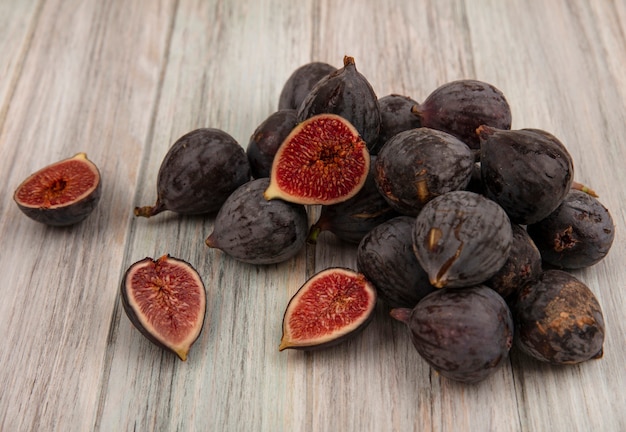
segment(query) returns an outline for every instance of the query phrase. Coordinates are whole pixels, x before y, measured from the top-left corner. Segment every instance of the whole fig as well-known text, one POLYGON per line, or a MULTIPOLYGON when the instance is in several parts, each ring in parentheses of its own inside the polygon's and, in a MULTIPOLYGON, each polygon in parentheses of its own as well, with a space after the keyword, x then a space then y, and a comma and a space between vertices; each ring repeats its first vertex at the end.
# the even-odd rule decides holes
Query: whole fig
POLYGON ((286 81, 280 93, 278 107, 279 110, 288 109, 298 109, 302 102, 317 82, 331 73, 336 71, 338 68, 326 63, 317 61, 304 64, 296 69, 289 77, 286 81))

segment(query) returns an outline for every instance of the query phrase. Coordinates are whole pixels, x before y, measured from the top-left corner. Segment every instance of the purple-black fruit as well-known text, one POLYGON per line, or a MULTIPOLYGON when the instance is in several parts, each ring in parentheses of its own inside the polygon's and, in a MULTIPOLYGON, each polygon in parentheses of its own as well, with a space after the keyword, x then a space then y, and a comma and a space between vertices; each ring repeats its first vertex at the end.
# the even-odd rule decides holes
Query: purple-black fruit
POLYGON ((377 154, 381 147, 391 138, 395 135, 401 132, 422 126, 419 117, 415 115, 412 111, 413 106, 417 105, 417 102, 407 96, 396 94, 391 94, 378 99, 379 103, 381 118, 381 125, 377 143, 370 151, 371 154, 377 154))
POLYGON ((301 122, 313 116, 324 113, 336 114, 348 120, 356 129, 367 145, 368 149, 374 146, 379 133, 381 119, 377 96, 367 79, 356 69, 354 58, 345 55, 344 60, 344 67, 321 79, 311 90, 298 109, 298 120, 301 122))
POLYGON ((280 200, 266 200, 263 194, 269 183, 269 179, 261 178, 249 182, 243 185, 230 195, 216 216, 212 233, 205 240, 206 245, 210 247, 220 249, 228 255, 240 261, 252 264, 272 264, 284 261, 296 255, 304 246, 308 230, 308 220, 304 205, 295 204, 280 200))
POLYGON ((386 142, 377 156, 375 167, 375 179, 378 189, 391 207, 401 214, 412 216, 416 216, 428 201, 447 192, 465 188, 469 182, 474 164, 474 157, 468 146, 455 137, 447 133, 427 128, 418 128, 398 133, 386 142))
POLYGON ((605 331, 603 315, 600 305, 594 294, 585 284, 569 273, 559 270, 546 270, 535 283, 528 283, 519 293, 513 307, 516 329, 516 344, 522 351, 538 360, 555 364, 574 364, 602 357, 605 331))
POLYGON ((533 224, 543 219, 556 209, 569 191, 573 181, 574 173, 573 161, 565 146, 555 137, 547 132, 535 129, 500 130, 482 125, 478 130, 481 142, 481 174, 485 195, 502 206, 509 216, 512 222, 524 225, 533 224))
POLYGON ((361 241, 357 250, 357 268, 368 279, 373 283, 380 299, 390 308, 413 308, 426 295, 436 289, 429 282, 428 274, 421 267, 412 249, 412 233, 415 222, 414 218, 407 216, 397 216, 373 228, 361 241))
POLYGON ((429 275, 430 283, 439 288, 448 287, 452 288, 472 286, 482 283, 497 273, 507 260, 512 242, 512 230, 510 221, 503 209, 492 201, 478 194, 467 191, 453 191, 437 197, 426 204, 416 219, 413 234, 413 246, 416 256, 422 267, 429 275))
POLYGON ((391 314, 393 318, 405 323, 409 328, 413 344, 420 355, 438 372, 443 376, 453 380, 468 383, 473 383, 483 380, 494 373, 507 357, 513 342, 513 333, 514 327, 511 312, 502 297, 490 288, 481 285, 460 290, 446 289, 435 291, 425 297, 412 309, 392 309, 391 314))
POLYGON ((274 157, 281 144, 298 123, 295 109, 283 109, 273 113, 259 125, 252 135, 247 147, 246 152, 250 165, 252 176, 256 178, 269 177, 274 157))
POLYGON ((614 222, 607 208, 602 205, 600 201, 587 193, 576 190, 571 190, 557 209, 544 219, 534 224, 528 226, 528 232, 541 252, 543 261, 555 267, 567 269, 577 269, 587 267, 597 263, 607 255, 613 243, 615 232, 614 222))
POLYGON ((310 62, 299 67, 292 73, 285 83, 282 90, 279 98, 278 109, 297 109, 313 87, 324 77, 337 70, 337 68, 329 64, 322 62, 310 62))
POLYGON ((180 214, 205 214, 217 212, 228 196, 238 187, 250 180, 250 166, 245 151, 232 136, 221 130, 210 128, 202 128, 189 132, 177 140, 168 151, 159 169, 157 180, 157 199, 154 206, 136 207, 134 211, 135 216, 150 217, 167 210, 180 214))
POLYGON ((424 102, 415 106, 413 110, 421 122, 422 126, 444 131, 450 133, 464 142, 472 149, 479 149, 480 143, 475 130, 482 125, 492 126, 501 129, 511 129, 511 111, 508 103, 502 92, 492 85, 481 81, 468 79, 454 81, 444 84, 433 91, 424 102))

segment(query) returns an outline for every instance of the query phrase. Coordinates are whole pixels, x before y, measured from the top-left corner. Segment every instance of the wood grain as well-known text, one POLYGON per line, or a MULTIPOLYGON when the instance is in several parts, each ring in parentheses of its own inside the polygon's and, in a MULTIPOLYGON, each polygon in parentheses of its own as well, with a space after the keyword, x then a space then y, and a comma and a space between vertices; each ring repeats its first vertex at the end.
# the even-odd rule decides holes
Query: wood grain
MULTIPOLYGON (((0 0, 0 182, 6 190, 0 197, 0 260, 6 268, 0 290, 0 387, 0 431, 60 430, 65 431, 185 430, 358 431, 390 430, 449 431, 626 431, 625 303, 622 291, 626 284, 624 226, 626 129, 626 4, 620 1, 434 0, 415 1, 285 0, 32 1, 0 0), (397 92, 421 101, 441 83, 462 78, 477 78, 494 84, 504 92, 513 110, 513 128, 542 128, 561 138, 574 158, 576 179, 596 189, 614 217, 617 236, 608 258, 593 267, 574 272, 597 294, 608 326, 603 359, 569 367, 554 367, 530 359, 514 349, 507 363, 486 381, 468 387, 436 375, 414 350, 403 324, 393 321, 379 304, 374 321, 362 334, 332 349, 314 352, 278 351, 282 314, 291 296, 315 272, 334 265, 356 268, 356 248, 326 233, 292 260, 268 267, 243 264, 203 244, 213 227, 213 216, 182 217, 168 212, 147 220, 132 217, 132 207, 156 201, 156 176, 163 157, 176 138, 197 127, 223 128, 245 147, 255 127, 276 109, 282 84, 296 67, 314 59, 340 66, 344 55, 352 56, 379 96, 397 92), (190 262, 204 278, 208 296, 206 324, 186 363, 150 344, 130 323, 121 308, 118 291, 122 274, 134 261, 167 253, 190 262), (101 204, 89 218, 75 227, 54 230, 26 219, 12 201, 13 190, 31 171, 83 150, 102 170, 104 186, 101 204)), ((313 223, 320 209, 310 208, 313 223)))

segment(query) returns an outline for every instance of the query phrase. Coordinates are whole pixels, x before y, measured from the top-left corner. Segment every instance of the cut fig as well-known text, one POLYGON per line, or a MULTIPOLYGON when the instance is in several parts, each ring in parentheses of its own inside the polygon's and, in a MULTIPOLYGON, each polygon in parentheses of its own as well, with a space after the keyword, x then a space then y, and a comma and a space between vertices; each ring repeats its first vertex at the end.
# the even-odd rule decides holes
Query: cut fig
POLYGON ((283 333, 279 350, 290 349, 310 350, 332 346, 351 338, 363 330, 370 322, 373 316, 377 298, 375 288, 362 274, 346 268, 333 267, 320 271, 308 280, 291 299, 286 309, 283 320, 283 333))
POLYGON ((86 218, 98 204, 101 193, 101 175, 95 164, 87 159, 86 153, 78 153, 73 157, 51 164, 32 174, 19 185, 14 194, 14 200, 22 212, 30 218, 38 222, 54 226, 63 226, 75 224, 86 218))
POLYGON ((251 174, 250 165, 245 151, 232 136, 222 130, 211 128, 201 128, 190 132, 178 139, 167 152, 161 164, 157 179, 157 201, 153 206, 135 207, 134 212, 135 216, 150 217, 167 210, 180 214, 190 215, 197 214, 205 214, 217 212, 226 199, 236 188, 250 180, 251 174))
POLYGON ((366 145, 353 125, 345 119, 335 114, 320 114, 304 121, 296 126, 281 145, 274 158, 271 173, 269 186, 263 195, 269 200, 277 198, 294 203, 309 205, 318 204, 330 205, 345 201, 357 194, 366 181, 370 166, 370 158, 366 145))
POLYGON ((200 334, 203 327, 206 307, 206 291, 201 277, 191 265, 183 260, 165 255, 155 260, 149 257, 132 264, 126 272, 121 284, 121 294, 123 307, 132 324, 149 340, 158 346, 176 354, 182 361, 186 360, 190 348, 200 334))

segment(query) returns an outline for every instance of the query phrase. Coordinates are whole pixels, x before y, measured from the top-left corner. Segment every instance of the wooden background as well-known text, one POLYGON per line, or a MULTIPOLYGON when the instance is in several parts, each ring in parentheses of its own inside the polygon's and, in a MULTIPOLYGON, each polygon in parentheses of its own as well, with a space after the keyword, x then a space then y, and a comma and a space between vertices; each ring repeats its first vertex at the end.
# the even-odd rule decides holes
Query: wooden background
POLYGON ((4 274, 0 289, 0 431, 168 431, 172 430, 247 431, 626 431, 625 211, 626 191, 626 3, 622 0, 387 0, 383 1, 311 0, 0 0, 0 261, 4 274), (603 307, 607 328, 604 358, 576 366, 556 367, 536 362, 513 350, 509 362, 486 381, 472 387, 445 380, 433 373, 413 348, 404 327, 378 309, 374 322, 360 336, 338 347, 314 353, 278 352, 282 315, 289 299, 310 274, 332 265, 355 266, 355 248, 341 244, 330 234, 323 234, 317 246, 280 265, 257 267, 239 263, 203 244, 214 219, 163 214, 150 220, 133 218, 132 207, 154 203, 157 168, 170 145, 181 135, 200 126, 225 129, 245 147, 255 127, 276 109, 281 86, 295 68, 314 59, 340 66, 345 53, 352 56, 379 96, 400 92, 421 101, 440 84, 457 78, 477 78, 500 87, 513 109, 513 128, 534 127, 552 132, 566 144, 575 162, 577 180, 594 188, 615 219, 617 235, 609 256, 601 263, 575 274, 591 287, 603 307), (118 288, 125 269, 137 260, 167 253, 193 263, 206 282, 208 300, 205 328, 185 363, 153 346, 134 329, 122 310, 118 288), (15 188, 30 172, 83 150, 99 167, 103 176, 103 197, 97 210, 84 222, 71 228, 49 228, 23 217, 11 198, 15 188))

